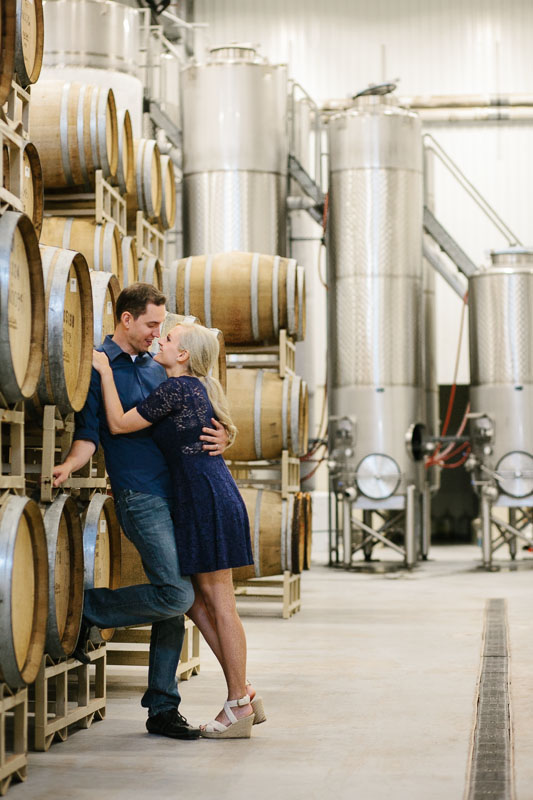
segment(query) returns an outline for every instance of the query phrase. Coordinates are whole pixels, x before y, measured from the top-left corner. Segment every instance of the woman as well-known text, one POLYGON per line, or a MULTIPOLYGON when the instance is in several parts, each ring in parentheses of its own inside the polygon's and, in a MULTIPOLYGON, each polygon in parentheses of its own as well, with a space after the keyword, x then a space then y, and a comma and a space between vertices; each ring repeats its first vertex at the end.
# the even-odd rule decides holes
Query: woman
POLYGON ((165 368, 168 378, 135 408, 124 414, 107 356, 97 351, 93 352, 93 365, 100 375, 109 428, 113 434, 133 432, 154 424, 153 438, 164 454, 170 470, 173 490, 172 506, 182 574, 192 576, 196 599, 188 614, 207 635, 208 642, 223 667, 229 694, 223 709, 214 720, 201 728, 202 737, 211 738, 246 738, 250 736, 252 724, 266 720, 260 700, 245 679, 246 649, 245 634, 236 609, 231 569, 253 563, 246 507, 222 456, 210 457, 202 450, 198 432, 215 416, 226 428, 231 442, 235 439, 236 429, 230 418, 222 386, 208 374, 218 358, 218 341, 212 332, 199 324, 180 324, 159 340, 160 350, 155 359, 165 368))

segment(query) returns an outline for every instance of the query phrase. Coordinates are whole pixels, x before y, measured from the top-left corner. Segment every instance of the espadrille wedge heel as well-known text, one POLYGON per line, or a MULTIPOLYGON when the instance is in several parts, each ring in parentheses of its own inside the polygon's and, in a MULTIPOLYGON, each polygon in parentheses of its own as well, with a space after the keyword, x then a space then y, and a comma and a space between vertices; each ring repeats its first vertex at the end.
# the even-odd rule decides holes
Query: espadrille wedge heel
POLYGON ((250 704, 250 697, 247 695, 237 700, 229 700, 224 703, 224 711, 227 717, 230 721, 230 725, 226 726, 214 719, 204 727, 199 728, 201 737, 214 739, 237 738, 250 738, 255 716, 254 713, 242 718, 236 718, 231 708, 240 707, 250 704))
MULTIPOLYGON (((254 721, 254 725, 260 724, 266 721, 267 719, 264 709, 263 699, 256 694, 250 701, 255 715, 254 721)), ((252 686, 251 681, 246 681, 246 687, 252 686)))

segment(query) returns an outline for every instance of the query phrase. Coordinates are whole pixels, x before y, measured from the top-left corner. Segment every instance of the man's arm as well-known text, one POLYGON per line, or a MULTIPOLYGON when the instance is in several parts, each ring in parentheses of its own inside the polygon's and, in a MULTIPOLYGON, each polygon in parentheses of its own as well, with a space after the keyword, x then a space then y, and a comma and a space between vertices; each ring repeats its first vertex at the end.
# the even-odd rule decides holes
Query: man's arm
POLYGON ((203 434, 199 437, 201 441, 205 442, 203 445, 203 449, 209 451, 209 455, 214 456, 221 455, 227 447, 229 442, 229 436, 224 426, 219 421, 212 417, 213 428, 206 427, 202 428, 203 434))
POLYGON ((72 472, 76 471, 85 465, 93 455, 99 444, 99 421, 101 397, 100 379, 96 371, 92 369, 89 391, 83 409, 75 415, 75 425, 74 440, 65 461, 53 469, 54 482, 53 486, 58 487, 69 477, 72 472))
POLYGON ((64 462, 53 469, 53 475, 55 479, 53 483, 53 487, 58 487, 68 479, 71 473, 77 471, 87 463, 94 453, 96 449, 94 442, 80 439, 74 441, 64 462))

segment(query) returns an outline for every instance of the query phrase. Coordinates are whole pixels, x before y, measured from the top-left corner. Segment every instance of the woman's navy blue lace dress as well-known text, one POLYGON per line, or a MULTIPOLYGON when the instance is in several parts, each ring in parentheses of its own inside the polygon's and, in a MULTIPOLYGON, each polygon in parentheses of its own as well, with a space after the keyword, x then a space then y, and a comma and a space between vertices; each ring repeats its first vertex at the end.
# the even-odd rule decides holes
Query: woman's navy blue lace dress
POLYGON ((153 438, 165 456, 171 475, 173 496, 171 501, 177 541, 181 573, 187 575, 253 564, 248 517, 243 500, 222 456, 209 456, 198 439, 204 426, 212 427, 211 418, 215 416, 205 388, 200 380, 190 375, 167 379, 137 406, 137 411, 148 421, 154 423, 153 438))

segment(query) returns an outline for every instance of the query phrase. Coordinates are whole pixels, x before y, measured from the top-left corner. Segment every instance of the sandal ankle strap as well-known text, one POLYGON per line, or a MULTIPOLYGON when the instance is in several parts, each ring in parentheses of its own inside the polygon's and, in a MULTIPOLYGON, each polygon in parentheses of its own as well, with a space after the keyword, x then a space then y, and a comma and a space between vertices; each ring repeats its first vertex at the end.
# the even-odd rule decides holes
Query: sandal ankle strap
POLYGON ((231 709, 237 707, 241 707, 246 705, 250 703, 250 699, 248 695, 246 695, 239 699, 225 701, 224 706, 224 710, 227 716, 231 723, 235 723, 237 719, 231 709))

